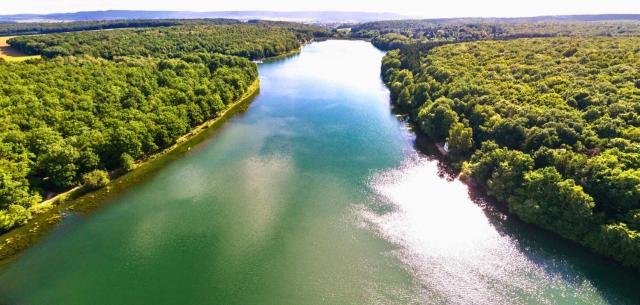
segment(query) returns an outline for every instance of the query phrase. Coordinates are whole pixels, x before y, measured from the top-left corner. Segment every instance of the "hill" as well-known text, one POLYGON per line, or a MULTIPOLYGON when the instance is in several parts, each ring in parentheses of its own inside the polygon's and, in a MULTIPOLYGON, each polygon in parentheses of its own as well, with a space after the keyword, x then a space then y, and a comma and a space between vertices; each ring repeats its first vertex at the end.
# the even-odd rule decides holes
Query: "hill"
POLYGON ((282 20, 321 23, 336 23, 365 22, 381 20, 387 20, 406 19, 410 17, 391 13, 346 12, 328 11, 286 12, 264 11, 228 11, 206 12, 172 11, 145 11, 123 10, 110 10, 106 11, 94 11, 67 13, 41 14, 0 15, 0 22, 58 22, 81 21, 112 20, 135 19, 191 19, 214 18, 229 18, 243 20, 259 19, 270 20, 282 20))

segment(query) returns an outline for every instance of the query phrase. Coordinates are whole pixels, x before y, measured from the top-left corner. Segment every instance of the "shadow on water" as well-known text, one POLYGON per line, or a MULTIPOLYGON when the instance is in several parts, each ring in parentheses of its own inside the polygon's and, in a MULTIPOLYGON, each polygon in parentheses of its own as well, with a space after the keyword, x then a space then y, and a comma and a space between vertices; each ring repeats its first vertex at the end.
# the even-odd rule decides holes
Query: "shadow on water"
POLYGON ((544 269, 548 273, 577 285, 586 278, 606 299, 626 304, 640 304, 640 272, 627 268, 612 260, 593 253, 587 248, 576 243, 563 238, 551 232, 524 222, 514 215, 509 214, 506 206, 487 195, 483 190, 469 186, 469 195, 473 202, 482 208, 484 213, 491 224, 499 233, 512 239, 520 252, 526 255, 528 259, 544 269))
POLYGON ((297 52, 294 52, 278 56, 263 59, 261 64, 272 63, 279 63, 283 62, 290 61, 299 57, 301 53, 300 51, 295 51, 297 52))
POLYGON ((416 130, 414 132, 416 137, 414 141, 413 146, 416 151, 420 152, 423 157, 430 161, 436 161, 437 163, 438 173, 437 171, 438 176, 448 181, 452 181, 456 179, 460 173, 460 170, 450 163, 445 157, 441 155, 436 146, 435 142, 427 137, 427 136, 416 130))

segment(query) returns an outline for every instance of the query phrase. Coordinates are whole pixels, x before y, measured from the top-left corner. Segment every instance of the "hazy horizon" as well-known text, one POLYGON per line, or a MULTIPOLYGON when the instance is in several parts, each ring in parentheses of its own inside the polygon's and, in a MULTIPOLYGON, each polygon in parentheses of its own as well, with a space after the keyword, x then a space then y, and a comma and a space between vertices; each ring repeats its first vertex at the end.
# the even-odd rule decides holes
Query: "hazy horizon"
POLYGON ((581 1, 577 0, 542 0, 523 3, 505 2, 497 0, 489 0, 481 2, 469 0, 454 0, 434 5, 428 2, 413 0, 399 0, 392 2, 381 0, 364 1, 360 0, 327 0, 320 2, 305 2, 290 0, 280 0, 265 2, 254 0, 221 1, 206 3, 194 0, 184 0, 179 2, 164 0, 141 0, 133 1, 114 0, 110 1, 98 0, 72 0, 58 1, 25 0, 18 2, 6 3, 0 11, 0 15, 69 13, 87 11, 124 10, 151 11, 204 12, 229 11, 261 11, 284 12, 315 12, 319 11, 332 12, 391 13, 412 17, 422 18, 495 17, 499 18, 510 17, 526 17, 564 15, 605 14, 640 14, 640 1, 633 3, 623 0, 600 1, 594 0, 581 1))

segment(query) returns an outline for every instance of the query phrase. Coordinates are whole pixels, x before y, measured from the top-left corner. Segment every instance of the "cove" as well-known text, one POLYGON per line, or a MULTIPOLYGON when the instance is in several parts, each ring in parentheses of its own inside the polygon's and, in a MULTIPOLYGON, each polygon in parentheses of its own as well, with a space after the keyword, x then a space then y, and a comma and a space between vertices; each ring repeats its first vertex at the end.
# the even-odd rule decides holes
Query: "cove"
POLYGON ((513 218, 448 174, 445 165, 424 151, 422 143, 390 110, 388 92, 378 76, 383 53, 364 41, 331 41, 311 43, 298 55, 259 65, 261 90, 247 110, 228 121, 213 137, 195 146, 184 155, 91 215, 69 214, 56 229, 9 266, 0 274, 0 304, 441 304, 640 304, 638 274, 513 218))

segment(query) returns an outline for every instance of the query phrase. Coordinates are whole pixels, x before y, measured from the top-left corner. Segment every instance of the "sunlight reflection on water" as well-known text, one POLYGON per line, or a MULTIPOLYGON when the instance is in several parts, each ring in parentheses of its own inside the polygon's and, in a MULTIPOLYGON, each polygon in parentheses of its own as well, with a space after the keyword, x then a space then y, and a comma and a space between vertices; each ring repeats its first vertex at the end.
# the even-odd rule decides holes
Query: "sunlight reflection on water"
POLYGON ((589 304, 606 304, 591 283, 586 279, 577 278, 573 281, 568 281, 546 270, 534 262, 518 248, 516 240, 499 232, 489 220, 481 207, 473 202, 469 194, 468 187, 459 180, 447 181, 437 175, 437 163, 416 156, 399 168, 375 174, 370 179, 370 186, 377 198, 373 198, 375 207, 361 205, 357 211, 365 225, 377 232, 380 236, 398 246, 396 254, 420 282, 425 299, 434 304, 446 303, 451 304, 563 304, 562 300, 589 300, 589 304))

